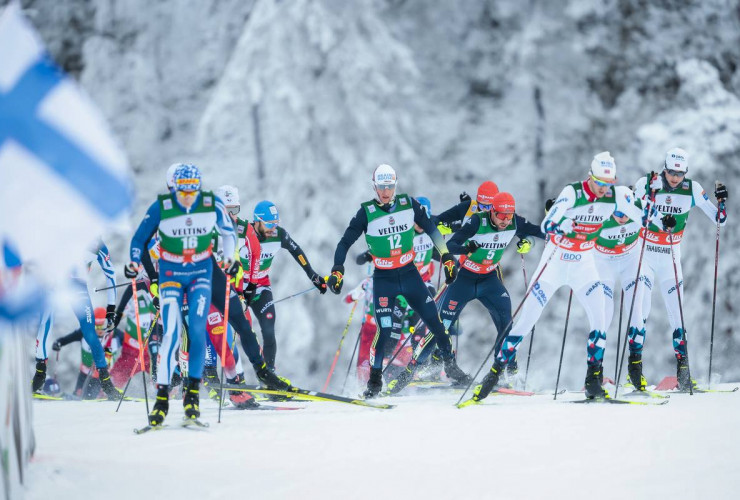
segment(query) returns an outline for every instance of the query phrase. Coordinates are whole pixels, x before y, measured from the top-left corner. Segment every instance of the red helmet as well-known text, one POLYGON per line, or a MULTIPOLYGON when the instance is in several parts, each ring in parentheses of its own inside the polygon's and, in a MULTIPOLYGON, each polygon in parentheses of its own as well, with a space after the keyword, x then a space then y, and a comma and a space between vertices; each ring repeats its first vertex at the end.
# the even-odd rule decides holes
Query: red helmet
POLYGON ((490 205, 494 197, 499 191, 497 186, 494 182, 490 181, 485 181, 480 185, 478 189, 476 198, 479 203, 486 205, 490 205))
POLYGON ((493 205, 492 210, 497 213, 511 214, 515 213, 515 202, 514 198, 510 193, 506 192, 499 192, 493 197, 492 204, 493 205))
POLYGON ((98 307, 94 309, 95 325, 96 328, 103 328, 106 324, 106 309, 102 307, 98 307))

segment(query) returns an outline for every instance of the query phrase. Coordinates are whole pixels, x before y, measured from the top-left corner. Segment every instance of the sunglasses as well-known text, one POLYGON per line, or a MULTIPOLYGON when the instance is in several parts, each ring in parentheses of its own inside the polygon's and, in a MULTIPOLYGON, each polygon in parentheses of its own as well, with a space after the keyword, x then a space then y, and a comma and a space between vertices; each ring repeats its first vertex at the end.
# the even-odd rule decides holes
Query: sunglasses
POLYGON ((625 216, 627 215, 620 211, 614 211, 613 213, 614 217, 619 218, 620 218, 627 217, 625 216))
POLYGON ((514 214, 512 213, 508 213, 494 212, 494 216, 498 219, 506 221, 512 220, 514 216, 514 214))
POLYGON ((226 207, 227 211, 231 214, 233 215, 237 215, 240 211, 240 205, 235 205, 237 206, 230 206, 226 207))
POLYGON ((198 191, 177 191, 177 195, 185 198, 194 197, 200 192, 198 191))
POLYGON ((609 187, 611 186, 616 182, 612 181, 604 181, 592 175, 590 177, 591 179, 597 186, 602 187, 609 187))
POLYGON ((393 190, 396 188, 396 184, 394 183, 392 184, 390 184, 376 185, 376 189, 379 191, 388 190, 393 190))
POLYGON ((485 204, 478 202, 477 204, 480 210, 483 211, 490 211, 492 207, 492 204, 485 204))
POLYGON ((674 170, 670 169, 666 169, 666 173, 669 175, 676 177, 680 177, 681 178, 685 177, 686 173, 684 172, 674 170))
POLYGON ((259 219, 258 218, 259 222, 262 222, 264 226, 268 229, 272 229, 277 227, 279 223, 279 221, 275 221, 269 222, 259 219))

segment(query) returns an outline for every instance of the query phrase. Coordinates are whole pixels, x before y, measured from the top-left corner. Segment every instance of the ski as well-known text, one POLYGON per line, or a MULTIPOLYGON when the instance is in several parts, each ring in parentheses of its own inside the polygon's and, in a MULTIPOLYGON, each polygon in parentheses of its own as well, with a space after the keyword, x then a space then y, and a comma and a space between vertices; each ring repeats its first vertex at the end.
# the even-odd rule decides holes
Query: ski
MULTIPOLYGON (((32 393, 33 398, 36 399, 50 401, 68 401, 91 402, 103 402, 118 401, 116 400, 111 400, 107 398, 81 399, 79 397, 69 394, 65 394, 61 396, 54 396, 42 393, 32 393)), ((124 398, 124 401, 128 401, 143 402, 145 398, 141 398, 129 397, 128 396, 124 398)))
POLYGON ((478 401, 475 401, 473 398, 466 400, 456 405, 456 407, 460 409, 473 405, 479 404, 482 402, 478 401))
MULTIPOLYGON (((732 389, 701 389, 696 387, 692 389, 694 393, 733 393, 738 391, 739 387, 735 387, 732 389)), ((679 394, 689 394, 689 390, 682 391, 675 389, 676 390, 665 391, 661 391, 663 392, 679 394)))
POLYGON ((162 425, 154 426, 148 425, 144 427, 136 429, 133 430, 134 433, 138 435, 154 430, 157 431, 157 430, 161 430, 168 427, 167 423, 162 425))
POLYGON ((181 427, 186 428, 198 429, 199 428, 209 428, 210 426, 208 422, 203 422, 196 418, 194 419, 190 419, 184 416, 181 422, 181 427))
POLYGON ((641 401, 606 398, 601 397, 597 398, 579 400, 567 401, 563 401, 566 403, 589 404, 599 404, 603 403, 614 404, 621 404, 644 405, 663 405, 667 404, 670 400, 664 399, 657 401, 641 401))
POLYGON ((304 399, 318 401, 325 401, 349 404, 379 409, 393 409, 395 405, 380 403, 373 403, 365 400, 349 398, 326 393, 295 388, 291 391, 286 391, 265 389, 252 385, 240 386, 225 384, 223 389, 231 391, 242 391, 257 394, 268 394, 284 396, 299 399, 304 399))
POLYGON ((644 390, 642 391, 637 390, 630 392, 623 395, 624 397, 633 398, 649 398, 662 399, 666 399, 670 398, 670 394, 660 394, 652 391, 644 390))
POLYGON ((532 396, 536 393, 527 391, 521 391, 504 387, 500 387, 493 390, 491 394, 498 395, 502 395, 525 396, 532 396))

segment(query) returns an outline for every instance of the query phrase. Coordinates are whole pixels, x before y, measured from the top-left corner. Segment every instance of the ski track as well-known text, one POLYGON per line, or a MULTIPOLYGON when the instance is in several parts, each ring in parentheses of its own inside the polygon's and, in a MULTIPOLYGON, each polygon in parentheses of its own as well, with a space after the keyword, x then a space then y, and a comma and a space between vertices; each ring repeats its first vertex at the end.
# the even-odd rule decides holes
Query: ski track
MULTIPOLYGON (((712 499, 737 498, 740 478, 736 472, 740 446, 737 416, 740 412, 740 394, 673 394, 667 406, 576 405, 553 402, 551 396, 491 396, 483 404, 459 410, 453 406, 460 394, 439 393, 383 399, 398 405, 394 410, 378 410, 324 402, 277 403, 306 407, 296 412, 224 411, 218 425, 216 403, 202 399, 202 420, 211 423, 210 430, 177 429, 182 414, 181 401, 172 401, 167 430, 135 436, 132 428, 146 425, 144 403, 125 402, 117 415, 114 403, 90 403, 33 401, 37 449, 30 468, 27 499, 78 498, 91 494, 108 500, 138 498, 218 499, 246 494, 251 498, 363 499, 394 498, 476 498, 525 499, 548 498, 591 499, 631 498, 712 499)), ((580 394, 562 394, 557 400, 580 399, 580 394)))

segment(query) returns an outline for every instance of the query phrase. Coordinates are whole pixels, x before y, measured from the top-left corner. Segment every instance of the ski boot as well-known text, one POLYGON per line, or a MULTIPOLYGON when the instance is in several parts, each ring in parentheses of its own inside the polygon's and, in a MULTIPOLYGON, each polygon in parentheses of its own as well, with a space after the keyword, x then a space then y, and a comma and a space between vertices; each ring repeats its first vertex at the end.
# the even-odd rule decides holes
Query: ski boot
POLYGON ((158 390, 155 403, 148 417, 149 425, 153 427, 161 426, 168 412, 169 406, 169 387, 166 385, 158 385, 158 390))
POLYGON ((381 391, 383 386, 382 369, 378 368, 371 368, 370 375, 367 385, 367 389, 364 391, 363 396, 366 399, 371 399, 377 396, 381 391))
POLYGON ((690 392, 690 389, 696 388, 696 384, 695 380, 691 379, 688 360, 685 356, 677 357, 677 370, 678 392, 690 392))
POLYGON ((472 381, 471 377, 465 373, 458 367, 454 354, 448 358, 444 358, 444 367, 445 373, 449 379, 453 380, 457 385, 469 385, 472 381))
POLYGON ((107 367, 102 367, 97 369, 98 371, 99 379, 102 389, 108 398, 108 400, 116 401, 120 399, 121 395, 121 391, 114 386, 111 380, 109 372, 107 367))
POLYGON ((603 376, 602 372, 603 372, 601 365, 588 365, 587 373, 584 386, 585 388, 585 395, 587 399, 601 398, 605 398, 609 395, 603 388, 601 382, 603 376))
MULTIPOLYGON (((258 408, 260 405, 250 393, 243 391, 233 391, 229 391, 229 399, 234 406, 239 409, 251 409, 258 408)), ((245 386, 245 380, 243 375, 238 374, 233 378, 227 378, 226 382, 234 385, 245 386)))
POLYGON ((42 360, 36 359, 36 369, 32 381, 32 392, 37 392, 43 388, 46 379, 47 367, 47 360, 42 360))
POLYGON ((212 367, 204 367, 203 378, 204 386, 208 387, 209 393, 208 395, 211 400, 220 401, 220 394, 218 388, 220 384, 220 380, 217 372, 217 368, 214 366, 212 367))
POLYGON ((200 379, 196 379, 188 377, 186 384, 185 382, 183 401, 183 406, 185 414, 185 419, 194 420, 200 418, 199 401, 199 391, 200 379))
POLYGON ((484 378, 481 384, 476 386, 474 390, 472 399, 476 402, 478 402, 486 398, 498 383, 500 375, 505 368, 496 361, 489 372, 484 378))
POLYGON ((636 354, 630 353, 628 360, 628 378, 636 391, 646 391, 646 380, 642 373, 642 363, 641 354, 636 354))
POLYGON ((263 361, 261 365, 255 364, 253 365, 257 377, 262 384, 267 388, 271 390, 291 391, 294 390, 289 379, 277 375, 267 367, 266 362, 263 361))
POLYGON ((396 394, 404 388, 412 381, 417 365, 415 360, 412 360, 407 366, 395 379, 391 380, 388 384, 388 394, 396 394))

